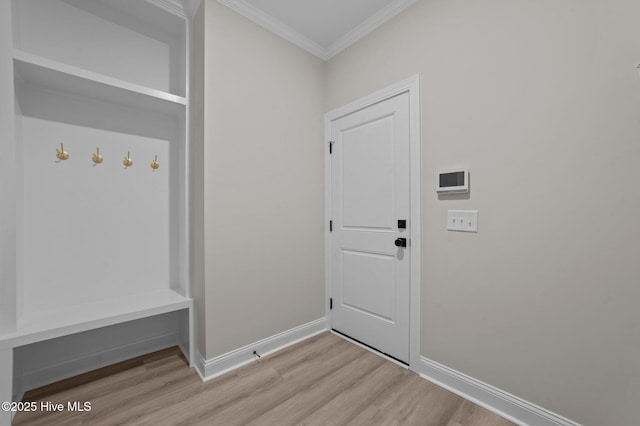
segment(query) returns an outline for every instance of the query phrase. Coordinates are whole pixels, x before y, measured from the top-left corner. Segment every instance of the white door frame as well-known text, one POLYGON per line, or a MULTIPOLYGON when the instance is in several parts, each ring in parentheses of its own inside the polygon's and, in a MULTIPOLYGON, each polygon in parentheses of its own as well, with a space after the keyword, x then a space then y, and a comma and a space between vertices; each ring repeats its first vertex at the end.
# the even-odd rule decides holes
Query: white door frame
MULTIPOLYGON (((411 263, 410 306, 409 368, 415 372, 419 372, 420 360, 421 312, 421 164, 420 111, 420 99, 419 74, 409 78, 325 114, 325 143, 331 142, 331 122, 349 114, 405 92, 409 92, 410 142, 410 201, 411 205, 410 220, 410 256, 411 263)), ((325 151, 325 217, 326 221, 325 240, 325 284, 326 300, 325 311, 330 328, 332 323, 332 312, 329 307, 329 300, 331 296, 331 235, 329 231, 329 222, 332 218, 331 177, 331 159, 328 147, 325 151)))

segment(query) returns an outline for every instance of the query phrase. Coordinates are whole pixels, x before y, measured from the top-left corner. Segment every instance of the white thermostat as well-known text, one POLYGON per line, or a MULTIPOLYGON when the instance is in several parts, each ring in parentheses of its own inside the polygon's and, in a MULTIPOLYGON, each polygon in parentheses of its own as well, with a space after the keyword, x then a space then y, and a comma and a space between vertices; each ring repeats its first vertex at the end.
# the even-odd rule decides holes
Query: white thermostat
POLYGON ((469 174, 468 169, 456 169, 452 170, 439 171, 438 175, 438 179, 437 192, 445 194, 461 193, 465 193, 469 192, 469 174))

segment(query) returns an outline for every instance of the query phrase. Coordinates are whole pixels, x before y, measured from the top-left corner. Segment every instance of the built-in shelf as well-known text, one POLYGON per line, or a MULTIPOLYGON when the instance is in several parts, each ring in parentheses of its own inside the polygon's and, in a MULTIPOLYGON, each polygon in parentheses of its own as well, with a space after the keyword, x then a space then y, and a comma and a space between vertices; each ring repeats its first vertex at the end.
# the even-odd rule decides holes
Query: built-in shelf
POLYGON ((170 115, 184 115, 187 100, 183 97, 142 86, 90 71, 38 56, 15 48, 13 54, 16 77, 24 83, 55 91, 109 102, 133 108, 170 115))
MULTIPOLYGON (((135 357, 160 345, 179 345, 191 363, 195 355, 189 255, 189 169, 190 147, 189 84, 191 53, 190 24, 179 0, 12 0, 0 2, 0 15, 11 19, 12 26, 0 26, 0 39, 5 40, 3 53, 10 56, 0 71, 1 86, 14 88, 7 110, 14 106, 14 127, 0 130, 1 140, 15 164, 16 214, 6 229, 14 227, 12 257, 16 259, 16 269, 0 285, 3 298, 0 308, 0 401, 19 401, 25 391, 120 360, 119 357, 135 357), (56 161, 55 151, 63 145, 70 154, 69 161, 56 161), (94 167, 90 160, 99 147, 105 163, 94 167), (130 152, 135 165, 125 169, 121 160, 130 152), (158 155, 161 167, 153 171, 149 163, 158 155)), ((0 411, 0 425, 10 424, 11 413, 0 411)))
POLYGON ((58 310, 53 310, 22 317, 15 333, 0 335, 0 348, 7 348, 16 347, 107 326, 189 308, 192 306, 192 301, 169 289, 104 300, 75 306, 68 306, 58 310))

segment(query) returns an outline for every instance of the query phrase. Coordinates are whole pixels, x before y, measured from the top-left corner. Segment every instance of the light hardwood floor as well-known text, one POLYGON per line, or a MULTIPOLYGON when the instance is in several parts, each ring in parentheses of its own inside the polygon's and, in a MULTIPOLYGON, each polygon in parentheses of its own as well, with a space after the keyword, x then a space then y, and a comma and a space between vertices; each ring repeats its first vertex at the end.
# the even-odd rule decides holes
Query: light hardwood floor
POLYGON ((334 335, 327 332, 285 349, 204 384, 194 370, 190 369, 177 348, 172 348, 102 369, 31 391, 25 396, 24 401, 63 403, 66 409, 68 401, 92 402, 90 412, 20 412, 15 418, 13 425, 225 425, 377 425, 506 426, 512 423, 429 382, 401 367, 334 335))

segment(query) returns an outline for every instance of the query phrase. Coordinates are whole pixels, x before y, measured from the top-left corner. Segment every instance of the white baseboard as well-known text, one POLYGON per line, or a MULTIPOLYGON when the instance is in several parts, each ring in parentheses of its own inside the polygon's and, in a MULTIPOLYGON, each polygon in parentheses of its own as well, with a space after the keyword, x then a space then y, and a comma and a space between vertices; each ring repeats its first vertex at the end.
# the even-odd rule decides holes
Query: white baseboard
POLYGON ((207 381, 254 361, 255 359, 253 352, 255 351, 261 356, 265 356, 318 334, 327 330, 327 322, 326 318, 321 318, 261 340, 208 360, 205 360, 201 354, 197 352, 195 367, 202 380, 207 381))
POLYGON ((178 345, 180 341, 180 334, 174 332, 166 334, 153 336, 153 337, 101 351, 87 354, 55 364, 50 364, 45 367, 30 371, 24 371, 22 378, 22 386, 23 392, 33 389, 90 371, 170 347, 178 345))
MULTIPOLYGON (((421 356, 419 369, 421 377, 501 416, 521 426, 582 426, 577 423, 485 383, 421 356)), ((252 362, 255 361, 254 351, 258 352, 261 356, 265 356, 318 334, 328 330, 328 323, 326 318, 322 318, 207 360, 197 351, 194 359, 195 368, 203 381, 207 381, 252 362)))
POLYGON ((195 354, 194 359, 193 366, 195 370, 200 377, 201 380, 204 381, 209 380, 205 378, 205 365, 206 361, 203 356, 197 348, 195 354))
POLYGON ((515 396, 450 368, 421 356, 420 376, 468 400, 493 412, 519 425, 526 426, 581 426, 581 425, 536 405, 515 396))

